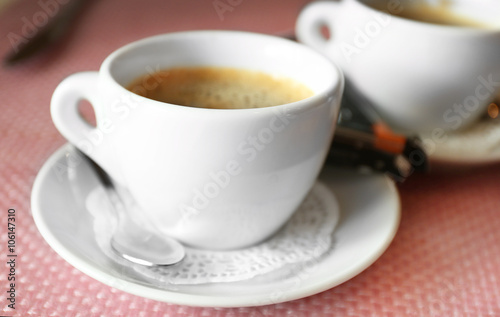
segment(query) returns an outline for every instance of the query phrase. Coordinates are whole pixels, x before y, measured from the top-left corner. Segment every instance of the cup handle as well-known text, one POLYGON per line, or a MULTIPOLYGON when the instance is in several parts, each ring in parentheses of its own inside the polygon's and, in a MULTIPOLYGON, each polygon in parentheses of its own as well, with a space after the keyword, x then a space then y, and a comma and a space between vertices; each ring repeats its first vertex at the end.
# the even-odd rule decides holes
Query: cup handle
POLYGON ((334 20, 340 11, 344 1, 347 0, 342 0, 338 2, 328 2, 324 1, 314 2, 306 6, 302 11, 297 19, 296 30, 297 37, 299 41, 320 51, 325 53, 328 49, 328 46, 332 44, 335 36, 334 24, 334 20), (321 32, 323 26, 329 27, 330 39, 325 38, 321 32))
POLYGON ((73 74, 62 81, 55 90, 51 100, 51 117, 56 127, 59 131, 66 139, 98 164, 116 180, 120 183, 120 173, 117 172, 115 165, 111 163, 105 144, 107 140, 106 134, 101 131, 98 127, 94 127, 82 118, 79 113, 78 107, 81 100, 85 100, 89 101, 93 108, 96 116, 97 125, 99 126, 99 115, 101 112, 99 108, 99 72, 91 71, 73 74))

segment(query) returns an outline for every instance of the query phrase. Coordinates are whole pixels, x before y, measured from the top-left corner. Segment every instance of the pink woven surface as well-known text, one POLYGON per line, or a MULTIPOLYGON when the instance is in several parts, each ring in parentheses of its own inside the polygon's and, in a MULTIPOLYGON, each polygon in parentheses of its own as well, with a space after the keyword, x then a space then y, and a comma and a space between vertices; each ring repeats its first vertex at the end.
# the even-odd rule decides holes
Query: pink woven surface
MULTIPOLYGON (((291 302, 260 307, 223 309, 180 306, 146 299, 117 290, 96 281, 72 267, 51 249, 39 233, 30 214, 30 193, 35 176, 47 158, 65 142, 53 125, 49 113, 49 100, 56 86, 65 77, 77 71, 98 69, 101 62, 110 52, 127 43, 150 35, 188 29, 236 29, 276 34, 293 30, 295 19, 306 0, 283 1, 235 1, 234 10, 225 13, 223 20, 218 16, 211 1, 126 1, 93 1, 65 41, 46 53, 17 66, 0 70, 0 262, 7 263, 7 209, 16 209, 17 252, 16 281, 16 311, 7 307, 8 265, 0 265, 0 315, 15 316, 341 316, 500 316, 500 165, 495 164, 452 173, 415 175, 399 187, 402 203, 402 222, 393 243, 380 259, 361 274, 339 286, 319 294, 291 302)), ((13 5, 0 19, 0 51, 1 57, 12 48, 8 35, 10 31, 20 35, 24 17, 30 18, 42 8, 34 1, 22 1, 13 5)))

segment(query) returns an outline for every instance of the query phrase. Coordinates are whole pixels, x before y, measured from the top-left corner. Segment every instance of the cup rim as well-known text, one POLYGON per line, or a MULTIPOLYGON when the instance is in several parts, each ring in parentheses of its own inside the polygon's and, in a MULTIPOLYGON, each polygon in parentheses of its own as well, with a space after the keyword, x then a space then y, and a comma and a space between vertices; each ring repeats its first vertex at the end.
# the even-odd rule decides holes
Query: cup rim
POLYGON ((209 113, 245 113, 249 112, 258 113, 264 113, 270 111, 275 111, 284 107, 298 110, 309 108, 322 104, 329 95, 338 93, 343 91, 344 83, 344 76, 342 70, 332 61, 322 54, 303 44, 298 42, 277 36, 259 33, 243 31, 221 30, 199 30, 195 31, 184 31, 161 34, 148 37, 132 42, 121 47, 113 52, 105 59, 100 68, 100 74, 121 93, 126 94, 133 94, 135 99, 153 106, 167 108, 175 107, 177 111, 203 111, 209 113), (289 45, 295 46, 307 51, 323 63, 331 66, 330 71, 336 73, 332 77, 331 82, 323 89, 304 99, 289 103, 266 107, 258 108, 224 109, 213 108, 193 107, 180 105, 158 101, 136 94, 128 90, 114 78, 111 72, 111 66, 114 60, 123 54, 139 47, 159 41, 165 41, 176 38, 188 36, 212 36, 219 34, 231 34, 235 36, 247 36, 260 37, 267 40, 280 41, 289 45))
POLYGON ((431 29, 449 32, 452 32, 468 34, 496 34, 500 33, 500 27, 483 28, 467 26, 458 26, 434 23, 421 21, 403 17, 399 16, 387 11, 383 11, 375 8, 366 3, 367 0, 342 0, 345 1, 350 1, 357 4, 366 9, 372 12, 377 13, 382 13, 387 14, 397 21, 412 24, 420 25, 421 27, 425 27, 431 29))

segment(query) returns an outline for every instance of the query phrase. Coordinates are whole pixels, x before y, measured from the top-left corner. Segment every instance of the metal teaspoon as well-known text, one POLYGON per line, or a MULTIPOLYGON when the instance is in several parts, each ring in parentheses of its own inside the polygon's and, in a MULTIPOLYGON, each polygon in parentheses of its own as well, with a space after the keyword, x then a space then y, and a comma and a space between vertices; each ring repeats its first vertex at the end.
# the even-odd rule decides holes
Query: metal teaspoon
POLYGON ((126 206, 117 193, 112 181, 106 172, 85 154, 81 154, 90 164, 100 182, 103 186, 116 214, 118 222, 117 228, 112 237, 110 243, 112 248, 116 254, 131 262, 146 266, 163 266, 176 264, 184 258, 185 254, 185 249, 177 240, 148 231, 135 224, 126 214, 126 206))

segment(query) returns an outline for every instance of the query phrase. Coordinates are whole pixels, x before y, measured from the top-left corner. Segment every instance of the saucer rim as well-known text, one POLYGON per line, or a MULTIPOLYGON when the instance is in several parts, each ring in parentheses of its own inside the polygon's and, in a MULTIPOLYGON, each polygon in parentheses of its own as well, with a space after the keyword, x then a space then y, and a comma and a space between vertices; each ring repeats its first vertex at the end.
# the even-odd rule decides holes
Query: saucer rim
MULTIPOLYGON (((222 296, 215 296, 192 293, 185 293, 162 289, 148 283, 135 280, 130 280, 131 276, 114 276, 107 272, 110 268, 103 268, 85 257, 81 251, 68 249, 54 233, 51 227, 44 219, 44 214, 51 211, 42 211, 43 201, 42 189, 44 184, 51 175, 51 171, 54 165, 61 160, 68 151, 73 151, 72 145, 66 144, 53 153, 43 165, 35 179, 31 196, 31 203, 32 215, 39 232, 52 249, 66 261, 78 270, 104 284, 134 295, 159 301, 183 305, 203 307, 239 307, 258 306, 281 303, 306 297, 325 291, 339 285, 361 273, 378 259, 389 246, 397 232, 401 216, 401 205, 396 186, 388 177, 380 175, 373 175, 369 177, 381 177, 385 186, 381 191, 386 191, 394 208, 391 221, 383 240, 377 248, 363 258, 354 263, 344 272, 334 274, 315 283, 305 283, 301 287, 289 289, 278 299, 274 298, 267 293, 258 291, 258 283, 256 292, 252 294, 226 294, 222 296)), ((341 206, 340 213, 341 219, 337 226, 341 225, 343 215, 341 206)), ((284 284, 291 281, 284 280, 276 282, 284 284)), ((225 284, 222 289, 231 283, 218 283, 225 284)), ((195 285, 186 288, 196 289, 195 285)), ((345 172, 347 176, 351 172, 345 172)), ((331 190, 331 186, 326 186, 331 190)), ((212 287, 217 287, 216 283, 212 287)), ((321 261, 325 261, 324 257, 321 261)), ((233 282, 237 284, 243 283, 233 282)))
MULTIPOLYGON (((462 152, 457 151, 456 146, 447 150, 446 145, 450 142, 446 140, 442 142, 434 142, 436 148, 428 154, 429 160, 431 164, 437 167, 443 166, 447 168, 482 166, 493 164, 500 162, 500 149, 478 153, 468 151, 462 152), (446 146, 442 147, 441 143, 442 143, 446 146)), ((433 139, 429 132, 423 132, 416 135, 422 140, 433 139)), ((470 127, 473 127, 488 123, 482 119, 479 120, 471 124, 470 127)), ((447 131, 460 141, 463 137, 455 135, 454 132, 447 131)), ((500 127, 498 123, 491 123, 495 125, 498 131, 500 127)), ((478 135, 475 139, 480 139, 478 135)))

